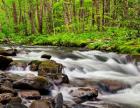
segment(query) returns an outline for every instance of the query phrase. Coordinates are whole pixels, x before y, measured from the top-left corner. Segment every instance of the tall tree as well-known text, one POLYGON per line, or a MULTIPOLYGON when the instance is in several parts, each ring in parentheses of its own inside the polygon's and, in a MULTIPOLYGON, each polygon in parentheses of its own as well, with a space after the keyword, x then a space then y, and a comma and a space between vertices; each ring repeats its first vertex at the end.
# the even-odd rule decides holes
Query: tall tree
POLYGON ((42 34, 43 20, 43 2, 44 1, 40 0, 40 2, 39 4, 38 0, 36 0, 37 4, 37 11, 38 25, 38 31, 41 35, 42 34))
POLYGON ((12 5, 13 9, 13 14, 14 26, 15 32, 18 33, 18 21, 17 10, 16 3, 13 1, 12 5))
POLYGON ((96 18, 97 28, 99 32, 100 30, 100 0, 95 0, 96 12, 96 18))
POLYGON ((49 34, 54 32, 53 18, 53 0, 45 0, 45 10, 46 8, 45 12, 47 12, 46 17, 46 28, 48 34, 49 32, 49 34))
POLYGON ((123 0, 123 5, 124 3, 123 8, 123 16, 125 19, 128 18, 128 0, 123 0))
POLYGON ((31 27, 31 33, 34 34, 36 33, 35 22, 35 12, 34 5, 32 0, 29 0, 29 16, 31 27))
POLYGON ((95 0, 92 0, 92 28, 94 26, 95 22, 95 11, 94 13, 95 5, 95 0))
POLYGON ((109 26, 109 22, 110 12, 110 0, 104 0, 102 1, 103 3, 103 16, 102 20, 103 26, 106 25, 104 26, 109 26))
POLYGON ((79 27, 82 28, 82 32, 84 32, 85 28, 85 23, 84 25, 85 21, 85 17, 84 14, 85 14, 84 10, 85 12, 84 7, 84 0, 80 0, 80 4, 79 15, 79 22, 81 26, 79 27))

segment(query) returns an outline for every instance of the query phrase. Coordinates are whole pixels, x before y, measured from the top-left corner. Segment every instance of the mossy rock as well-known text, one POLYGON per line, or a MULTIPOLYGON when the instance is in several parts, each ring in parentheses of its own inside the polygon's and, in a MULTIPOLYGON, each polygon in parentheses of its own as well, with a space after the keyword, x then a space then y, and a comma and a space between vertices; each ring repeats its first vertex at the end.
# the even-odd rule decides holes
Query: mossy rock
POLYGON ((48 84, 49 83, 47 79, 45 77, 39 76, 35 78, 35 81, 40 83, 40 85, 48 84))
POLYGON ((56 63, 56 62, 52 60, 49 60, 41 62, 41 64, 39 66, 38 70, 38 74, 39 76, 43 76, 47 77, 45 76, 50 77, 54 77, 52 76, 56 77, 57 75, 61 75, 62 73, 62 68, 63 68, 62 64, 56 63))
POLYGON ((27 65, 30 65, 30 70, 33 71, 38 71, 38 68, 41 62, 42 61, 34 60, 32 61, 27 65))
POLYGON ((38 90, 41 94, 45 94, 49 93, 49 90, 51 85, 47 79, 47 78, 40 76, 38 77, 24 78, 14 82, 13 85, 13 86, 15 89, 30 90, 38 90))
POLYGON ((17 50, 15 49, 10 49, 6 50, 2 48, 0 48, 0 55, 7 56, 16 56, 17 50))
POLYGON ((6 108, 28 108, 28 107, 20 103, 10 103, 6 105, 6 108))
POLYGON ((53 108, 52 103, 48 100, 44 100, 46 99, 42 100, 39 100, 32 102, 31 106, 28 108, 53 108))

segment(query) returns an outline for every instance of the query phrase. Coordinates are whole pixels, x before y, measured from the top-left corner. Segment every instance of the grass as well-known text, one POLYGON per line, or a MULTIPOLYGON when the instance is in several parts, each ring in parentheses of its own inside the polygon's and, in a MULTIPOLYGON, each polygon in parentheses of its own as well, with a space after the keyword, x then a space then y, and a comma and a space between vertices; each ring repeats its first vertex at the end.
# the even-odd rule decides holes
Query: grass
MULTIPOLYGON (((135 54, 139 54, 140 52, 140 39, 139 35, 136 30, 130 30, 123 28, 109 28, 107 31, 103 32, 94 31, 91 33, 83 33, 79 34, 69 33, 60 33, 53 35, 38 35, 24 36, 12 34, 9 35, 10 40, 11 40, 18 45, 20 44, 33 45, 50 45, 57 46, 76 47, 85 47, 89 49, 99 50, 106 51, 111 51, 121 53, 135 54)), ((5 38, 5 35, 1 33, 0 36, 0 42, 2 43, 5 38)))

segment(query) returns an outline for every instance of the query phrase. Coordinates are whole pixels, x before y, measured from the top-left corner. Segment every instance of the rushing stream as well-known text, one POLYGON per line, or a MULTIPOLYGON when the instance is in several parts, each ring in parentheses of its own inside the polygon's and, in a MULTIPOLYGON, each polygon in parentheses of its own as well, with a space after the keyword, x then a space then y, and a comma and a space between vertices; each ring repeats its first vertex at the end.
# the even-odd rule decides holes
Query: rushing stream
MULTIPOLYGON (((40 58, 41 55, 46 53, 52 55, 51 59, 63 64, 65 66, 64 71, 65 74, 67 74, 73 86, 69 87, 66 86, 62 87, 58 90, 54 90, 54 94, 56 93, 55 92, 59 91, 63 93, 64 99, 71 101, 72 101, 72 96, 68 95, 68 91, 73 88, 80 86, 86 87, 89 86, 93 86, 95 82, 98 82, 102 80, 113 80, 121 82, 129 85, 129 87, 125 89, 120 90, 115 93, 108 93, 101 91, 101 92, 98 97, 98 99, 100 99, 104 101, 111 102, 118 104, 122 104, 130 106, 130 108, 140 107, 140 74, 139 67, 140 67, 139 63, 135 63, 135 62, 131 57, 124 55, 119 55, 115 53, 108 53, 97 51, 86 51, 75 49, 71 49, 52 47, 26 47, 22 48, 18 47, 17 49, 20 50, 20 54, 19 52, 16 57, 12 57, 14 61, 15 60, 27 61, 36 60, 45 60, 40 58)), ((24 69, 20 67, 13 67, 7 71, 21 75, 25 75, 29 73, 32 74, 37 75, 37 72, 31 72, 28 66, 24 69)), ((83 104, 87 104, 90 106, 95 105, 95 103, 90 102, 86 102, 83 104)))

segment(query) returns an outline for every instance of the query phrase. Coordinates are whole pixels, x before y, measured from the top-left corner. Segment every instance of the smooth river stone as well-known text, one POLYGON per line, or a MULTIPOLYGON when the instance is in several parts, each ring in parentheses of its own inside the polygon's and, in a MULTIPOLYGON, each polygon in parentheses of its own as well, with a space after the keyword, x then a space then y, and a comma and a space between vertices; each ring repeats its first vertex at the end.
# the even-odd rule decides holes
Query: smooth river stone
POLYGON ((27 90, 25 91, 19 91, 18 94, 20 97, 28 99, 34 99, 32 100, 36 99, 34 100, 39 99, 41 98, 41 97, 40 93, 38 91, 34 90, 27 90))

